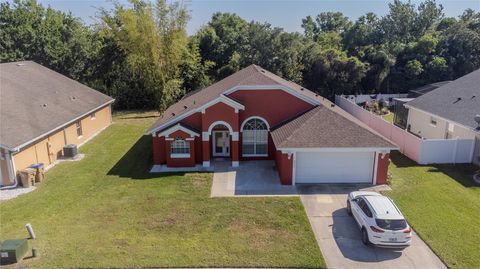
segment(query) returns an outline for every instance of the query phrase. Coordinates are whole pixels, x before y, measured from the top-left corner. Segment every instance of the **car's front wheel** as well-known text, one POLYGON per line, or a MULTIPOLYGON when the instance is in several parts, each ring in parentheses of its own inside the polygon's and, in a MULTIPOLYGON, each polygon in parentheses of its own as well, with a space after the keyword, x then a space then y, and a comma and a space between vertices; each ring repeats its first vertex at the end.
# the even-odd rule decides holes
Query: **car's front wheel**
POLYGON ((362 240, 363 244, 367 245, 371 244, 370 243, 368 236, 368 233, 366 229, 364 228, 362 228, 362 240))
POLYGON ((347 211, 348 215, 352 216, 352 211, 350 201, 347 201, 347 211))

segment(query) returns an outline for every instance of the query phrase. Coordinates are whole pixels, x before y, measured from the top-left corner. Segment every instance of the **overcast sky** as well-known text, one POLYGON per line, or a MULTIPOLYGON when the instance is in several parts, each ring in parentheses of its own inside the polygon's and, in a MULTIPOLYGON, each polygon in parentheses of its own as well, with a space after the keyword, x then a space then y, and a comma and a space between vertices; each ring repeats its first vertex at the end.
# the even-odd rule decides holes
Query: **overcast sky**
MULTIPOLYGON (((250 0, 183 0, 190 12, 191 18, 187 27, 188 34, 193 34, 203 25, 209 21, 213 13, 218 12, 230 12, 238 14, 243 18, 249 21, 253 20, 263 22, 267 22, 275 26, 281 27, 290 32, 297 31, 302 32, 301 19, 309 15, 314 16, 320 12, 335 11, 340 11, 353 20, 368 12, 373 12, 380 16, 385 15, 388 11, 388 1, 372 0, 368 1, 356 0, 300 0, 296 1, 290 0, 262 0, 258 1, 250 0)), ((39 0, 43 5, 64 11, 71 11, 75 16, 79 17, 85 22, 89 24, 93 22, 98 7, 110 8, 114 5, 112 1, 90 0, 39 0)), ((470 8, 480 12, 480 0, 437 0, 438 3, 443 5, 445 15, 456 17, 462 13, 465 9, 470 8)), ((415 0, 411 2, 417 5, 421 2, 415 0)), ((127 3, 127 0, 120 0, 121 3, 127 3)))

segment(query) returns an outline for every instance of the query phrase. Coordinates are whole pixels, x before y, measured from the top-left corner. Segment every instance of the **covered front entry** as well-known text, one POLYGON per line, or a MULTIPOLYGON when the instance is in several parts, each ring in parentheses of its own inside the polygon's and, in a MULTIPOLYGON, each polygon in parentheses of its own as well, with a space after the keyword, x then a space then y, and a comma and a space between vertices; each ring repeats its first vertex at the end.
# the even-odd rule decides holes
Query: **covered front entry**
POLYGON ((372 183, 373 181, 374 162, 375 152, 297 152, 295 167, 295 183, 372 183))
POLYGON ((226 157, 230 156, 230 138, 229 131, 227 130, 217 131, 219 130, 215 130, 213 131, 212 132, 212 155, 215 157, 226 157))

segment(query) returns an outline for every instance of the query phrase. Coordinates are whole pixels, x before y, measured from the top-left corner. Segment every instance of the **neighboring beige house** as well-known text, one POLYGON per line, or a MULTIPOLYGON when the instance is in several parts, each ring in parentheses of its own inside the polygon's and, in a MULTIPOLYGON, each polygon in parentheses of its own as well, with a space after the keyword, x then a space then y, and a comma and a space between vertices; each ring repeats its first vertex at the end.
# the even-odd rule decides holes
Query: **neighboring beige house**
POLYGON ((480 69, 479 69, 460 78, 425 94, 405 104, 405 106, 408 110, 407 130, 420 137, 428 139, 475 139, 476 141, 473 151, 473 163, 480 164, 480 123, 476 121, 480 116, 480 69))
POLYGON ((65 76, 31 61, 16 62, 0 64, 0 185, 5 186, 15 184, 18 171, 36 163, 42 163, 48 168, 54 165, 57 159, 63 156, 63 147, 68 144, 74 144, 80 146, 111 124, 111 105, 114 99, 65 76))

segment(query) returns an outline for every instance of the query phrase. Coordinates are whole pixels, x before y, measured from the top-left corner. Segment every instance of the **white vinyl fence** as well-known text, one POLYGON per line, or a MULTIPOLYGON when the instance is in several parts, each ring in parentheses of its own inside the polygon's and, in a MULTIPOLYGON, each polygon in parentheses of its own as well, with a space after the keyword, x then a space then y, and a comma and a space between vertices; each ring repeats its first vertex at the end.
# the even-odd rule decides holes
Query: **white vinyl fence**
POLYGON ((387 100, 390 98, 404 98, 408 97, 408 94, 404 93, 406 94, 376 94, 366 95, 368 94, 362 95, 348 95, 342 96, 345 98, 357 104, 373 100, 387 100), (371 98, 374 97, 376 98, 371 98))
POLYGON ((335 103, 340 107, 367 125, 374 130, 379 133, 399 147, 400 152, 420 164, 443 163, 472 163, 475 141, 471 139, 422 139, 386 121, 381 117, 360 107, 353 102, 342 96, 335 96, 335 103))

